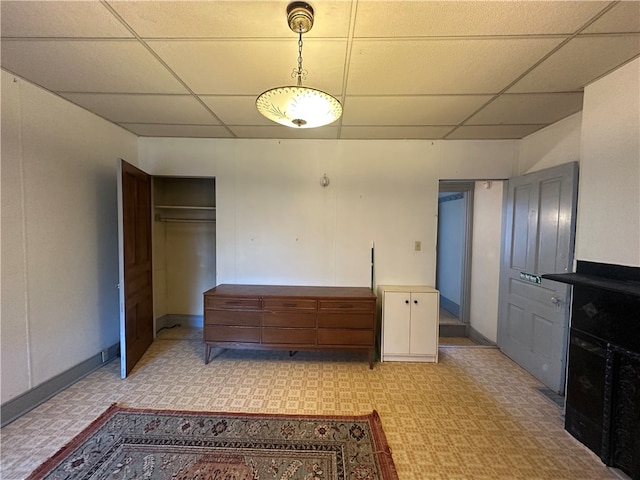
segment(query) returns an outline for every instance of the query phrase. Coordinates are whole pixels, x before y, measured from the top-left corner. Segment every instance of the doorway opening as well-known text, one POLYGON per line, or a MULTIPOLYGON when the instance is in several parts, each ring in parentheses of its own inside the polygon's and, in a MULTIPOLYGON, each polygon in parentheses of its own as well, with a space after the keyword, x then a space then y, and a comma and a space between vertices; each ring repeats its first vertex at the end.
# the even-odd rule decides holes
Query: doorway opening
POLYGON ((471 269, 471 254, 473 211, 473 195, 475 187, 475 182, 447 181, 442 179, 439 184, 437 245, 436 286, 440 293, 440 337, 468 337, 470 318, 469 308, 471 269))

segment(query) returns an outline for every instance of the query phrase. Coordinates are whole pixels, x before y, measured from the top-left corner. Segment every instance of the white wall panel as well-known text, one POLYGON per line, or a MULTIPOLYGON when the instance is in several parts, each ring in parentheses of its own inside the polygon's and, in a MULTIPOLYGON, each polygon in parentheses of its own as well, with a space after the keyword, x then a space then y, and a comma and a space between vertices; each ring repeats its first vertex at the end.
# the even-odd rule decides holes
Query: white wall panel
POLYGON ((27 288, 24 211, 24 191, 22 157, 20 83, 12 81, 12 77, 2 71, 1 84, 1 107, 2 113, 1 136, 1 217, 1 312, 0 350, 2 371, 1 382, 2 401, 12 398, 30 388, 31 356, 29 341, 29 326, 27 314, 27 288))
POLYGON ((476 182, 474 197, 471 279, 470 322, 471 327, 492 342, 497 342, 498 293, 500 265, 501 223, 504 183, 495 181, 488 184, 481 182, 476 182))
POLYGON ((2 84, 11 83, 11 88, 3 90, 2 124, 19 130, 19 135, 3 136, 3 168, 9 164, 8 173, 22 168, 23 175, 11 192, 12 203, 25 206, 21 214, 4 215, 11 204, 2 203, 3 231, 24 228, 24 243, 3 243, 2 256, 25 258, 24 280, 19 277, 23 272, 2 270, 2 284, 12 284, 17 289, 6 304, 3 295, 3 308, 21 314, 10 322, 19 328, 3 331, 2 402, 7 401, 26 390, 24 381, 25 353, 30 356, 27 386, 32 388, 99 353, 103 349, 117 342, 119 338, 118 297, 117 291, 118 267, 116 185, 116 158, 122 157, 133 163, 137 163, 137 141, 135 136, 65 101, 21 80, 14 83, 12 75, 2 72, 2 84), (4 359, 4 343, 19 345, 15 357, 4 359), (14 109, 4 110, 5 102, 19 105, 19 117, 14 109), (19 379, 9 374, 5 385, 5 372, 19 372, 19 379), (9 158, 4 157, 5 147, 13 154, 9 158))
POLYGON ((203 292, 215 286, 215 236, 216 232, 215 223, 192 223, 172 222, 166 224, 165 273, 165 289, 166 314, 203 315, 203 292))
POLYGON ((585 88, 582 136, 582 156, 580 167, 576 245, 576 259, 581 260, 633 266, 640 266, 640 59, 637 59, 585 88))
POLYGON ((563 164, 580 160, 580 149, 582 118, 582 112, 579 112, 522 139, 520 143, 519 154, 519 174, 525 174, 563 164))

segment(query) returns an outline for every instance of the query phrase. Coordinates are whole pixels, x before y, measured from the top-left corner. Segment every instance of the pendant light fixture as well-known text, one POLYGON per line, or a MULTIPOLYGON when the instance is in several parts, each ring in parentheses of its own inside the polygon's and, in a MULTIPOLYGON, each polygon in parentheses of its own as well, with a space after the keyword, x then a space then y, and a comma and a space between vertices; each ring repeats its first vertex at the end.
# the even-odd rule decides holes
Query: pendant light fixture
POLYGON ((296 1, 287 6, 287 17, 289 28, 299 35, 298 48, 298 66, 293 70, 292 78, 297 78, 297 85, 273 88, 262 93, 256 100, 256 106, 259 112, 268 119, 283 125, 295 128, 313 128, 323 126, 333 122, 342 115, 342 106, 336 98, 320 90, 302 86, 302 79, 306 77, 307 71, 302 69, 302 34, 310 31, 313 25, 314 15, 313 8, 305 2, 296 1))

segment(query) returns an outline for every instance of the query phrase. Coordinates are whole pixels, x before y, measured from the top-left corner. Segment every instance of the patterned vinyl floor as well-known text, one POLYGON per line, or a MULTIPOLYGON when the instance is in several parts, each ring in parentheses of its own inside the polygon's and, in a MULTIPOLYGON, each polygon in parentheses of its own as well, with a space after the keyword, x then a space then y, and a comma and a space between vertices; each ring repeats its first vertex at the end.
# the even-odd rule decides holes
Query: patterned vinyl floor
POLYGON ((564 431, 561 408, 540 392, 541 384, 494 348, 445 346, 440 349, 440 364, 389 362, 379 363, 370 371, 363 354, 300 352, 290 358, 288 352, 224 351, 204 366, 201 330, 178 329, 163 330, 127 380, 119 379, 119 361, 113 361, 1 430, 1 479, 22 479, 92 421, 114 401, 131 407, 261 413, 362 414, 378 410, 401 480, 456 479, 555 479, 596 480, 616 478, 598 458, 564 431))

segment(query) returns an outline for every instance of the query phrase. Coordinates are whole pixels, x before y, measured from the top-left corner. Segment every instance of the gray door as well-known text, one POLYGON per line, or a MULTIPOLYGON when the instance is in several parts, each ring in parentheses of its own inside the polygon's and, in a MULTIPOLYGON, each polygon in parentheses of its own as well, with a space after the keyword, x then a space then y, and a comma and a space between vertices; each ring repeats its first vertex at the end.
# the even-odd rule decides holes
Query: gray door
POLYGON ((570 310, 569 285, 547 280, 539 280, 541 275, 551 273, 564 273, 572 271, 577 195, 578 163, 570 163, 510 179, 508 184, 503 231, 502 257, 500 274, 499 307, 497 340, 500 350, 558 394, 564 392, 568 326, 570 310))
POLYGON ((151 231, 151 179, 149 175, 123 160, 119 160, 118 167, 119 275, 120 313, 120 335, 121 377, 125 378, 153 341, 153 305, 152 282, 151 231))

